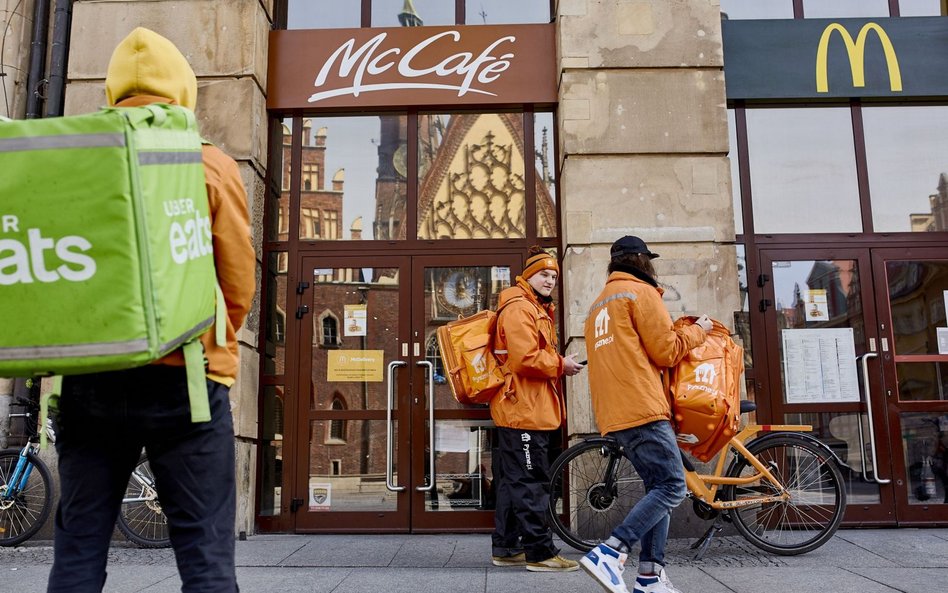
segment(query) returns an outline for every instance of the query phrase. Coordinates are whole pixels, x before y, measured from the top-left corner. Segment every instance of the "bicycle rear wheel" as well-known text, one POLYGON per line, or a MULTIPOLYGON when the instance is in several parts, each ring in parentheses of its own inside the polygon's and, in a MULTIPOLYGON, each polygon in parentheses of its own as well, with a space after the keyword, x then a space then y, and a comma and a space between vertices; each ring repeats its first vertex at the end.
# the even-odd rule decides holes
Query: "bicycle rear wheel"
POLYGON ((625 518, 629 511, 645 494, 644 484, 613 438, 593 438, 574 445, 560 455, 551 468, 551 492, 549 504, 549 521, 554 532, 570 546, 581 551, 587 551, 610 536, 613 528, 625 518))
POLYGON ((146 457, 142 456, 130 477, 117 522, 119 529, 128 540, 143 548, 161 548, 170 546, 167 518, 163 512, 157 496, 154 477, 146 457))
MULTIPOLYGON (((817 444, 802 436, 787 434, 774 437, 759 439, 749 444, 748 448, 774 475, 787 490, 790 498, 781 501, 731 509, 730 516, 740 533, 751 543, 766 551, 781 555, 795 555, 808 552, 819 547, 831 538, 841 523, 846 505, 846 494, 841 473, 832 455, 817 444)), ((729 501, 779 494, 777 488, 767 480, 758 480, 749 484, 726 487, 725 496, 729 501)), ((738 457, 727 473, 729 477, 752 476, 756 471, 745 458, 738 457)))
POLYGON ((31 453, 27 453, 27 460, 31 466, 29 476, 24 486, 13 493, 14 485, 9 482, 20 458, 20 451, 13 449, 0 451, 0 546, 14 546, 27 540, 38 532, 46 522, 52 507, 50 473, 44 462, 31 453))

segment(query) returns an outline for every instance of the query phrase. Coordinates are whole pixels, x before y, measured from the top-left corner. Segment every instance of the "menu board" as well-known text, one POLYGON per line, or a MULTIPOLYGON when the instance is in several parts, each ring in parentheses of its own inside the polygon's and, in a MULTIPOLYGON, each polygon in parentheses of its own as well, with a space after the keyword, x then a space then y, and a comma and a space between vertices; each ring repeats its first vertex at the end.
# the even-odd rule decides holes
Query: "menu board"
POLYGON ((784 397, 787 404, 814 403, 860 402, 853 331, 851 327, 835 329, 782 329, 784 376, 784 397))

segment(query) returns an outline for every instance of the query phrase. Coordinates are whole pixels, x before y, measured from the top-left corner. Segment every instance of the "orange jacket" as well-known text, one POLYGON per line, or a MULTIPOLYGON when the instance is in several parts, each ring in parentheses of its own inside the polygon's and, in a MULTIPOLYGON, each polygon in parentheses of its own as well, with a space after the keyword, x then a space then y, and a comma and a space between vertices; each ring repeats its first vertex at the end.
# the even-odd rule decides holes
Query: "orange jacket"
POLYGON ((552 305, 541 306, 533 290, 522 277, 517 277, 517 284, 504 290, 499 296, 498 307, 516 297, 524 297, 504 307, 498 318, 494 348, 501 362, 505 362, 512 375, 512 389, 506 394, 500 393, 490 401, 491 416, 497 426, 530 430, 553 430, 560 427, 563 417, 563 407, 559 387, 559 380, 563 373, 562 359, 558 352, 552 305))
MULTIPOLYGON (((238 369, 238 349, 236 331, 242 324, 251 306, 255 290, 255 255, 251 241, 247 198, 236 162, 215 146, 204 145, 202 151, 210 213, 215 266, 218 283, 223 293, 227 308, 226 347, 216 346, 214 325, 201 336, 208 364, 207 373, 210 378, 229 387, 234 383, 238 369)), ((175 103, 169 99, 147 95, 137 95, 120 101, 116 106, 121 107, 141 106, 157 102, 175 103)), ((163 357, 158 363, 176 366, 184 366, 183 356, 180 350, 163 357)))
POLYGON ((705 331, 698 326, 690 325, 675 330, 669 314, 662 301, 662 291, 628 273, 613 272, 591 308, 585 323, 585 336, 588 360, 588 375, 593 407, 599 430, 605 434, 671 417, 670 404, 662 384, 660 368, 675 366, 691 350, 705 340, 705 331))

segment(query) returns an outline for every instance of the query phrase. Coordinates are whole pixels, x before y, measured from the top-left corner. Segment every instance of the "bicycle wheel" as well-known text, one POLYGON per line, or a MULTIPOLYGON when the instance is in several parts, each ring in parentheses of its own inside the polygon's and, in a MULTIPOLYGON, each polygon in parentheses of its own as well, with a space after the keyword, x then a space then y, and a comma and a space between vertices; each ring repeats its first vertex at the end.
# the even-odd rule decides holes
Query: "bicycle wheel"
MULTIPOLYGON (((797 555, 816 549, 830 539, 841 523, 846 505, 846 496, 841 473, 832 455, 820 446, 801 436, 788 434, 769 438, 760 439, 749 444, 748 449, 767 467, 786 489, 789 496, 787 500, 731 509, 730 516, 740 533, 751 543, 768 552, 781 555, 797 555)), ((737 501, 751 497, 778 495, 778 489, 764 478, 748 484, 727 486, 724 494, 728 499, 737 501)), ((738 457, 727 473, 729 477, 752 476, 756 471, 745 458, 738 457)))
POLYGON ((14 492, 10 480, 20 458, 20 450, 11 449, 0 451, 0 546, 14 546, 27 540, 40 530, 47 520, 52 507, 51 492, 51 477, 45 463, 31 453, 27 453, 27 460, 31 465, 29 476, 24 487, 14 492))
POLYGON ((582 442, 569 448, 558 457, 551 469, 551 492, 549 506, 549 516, 551 527, 564 542, 580 551, 587 551, 610 536, 613 528, 623 520, 630 510, 645 494, 643 482, 613 438, 594 438, 582 442))
POLYGON ((170 546, 167 519, 158 500, 154 477, 146 457, 142 455, 129 480, 117 523, 120 530, 128 540, 143 548, 160 548, 170 546))

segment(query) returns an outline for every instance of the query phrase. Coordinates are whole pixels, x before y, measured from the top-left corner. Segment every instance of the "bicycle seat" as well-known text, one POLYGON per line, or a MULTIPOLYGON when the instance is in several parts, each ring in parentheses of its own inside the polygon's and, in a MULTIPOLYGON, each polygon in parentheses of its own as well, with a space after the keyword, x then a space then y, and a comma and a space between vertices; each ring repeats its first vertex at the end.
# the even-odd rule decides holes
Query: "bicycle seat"
POLYGON ((756 410, 756 403, 752 401, 748 400, 740 400, 740 413, 742 414, 750 412, 756 410))

